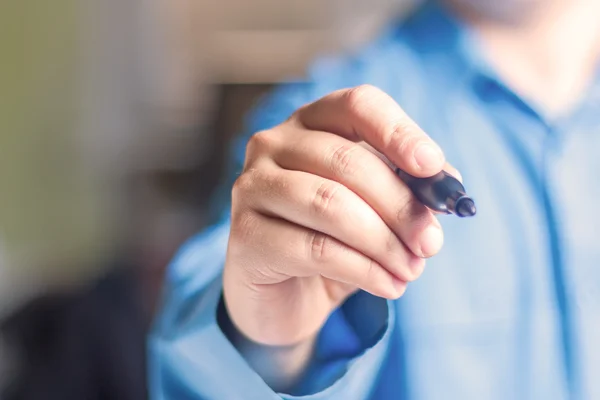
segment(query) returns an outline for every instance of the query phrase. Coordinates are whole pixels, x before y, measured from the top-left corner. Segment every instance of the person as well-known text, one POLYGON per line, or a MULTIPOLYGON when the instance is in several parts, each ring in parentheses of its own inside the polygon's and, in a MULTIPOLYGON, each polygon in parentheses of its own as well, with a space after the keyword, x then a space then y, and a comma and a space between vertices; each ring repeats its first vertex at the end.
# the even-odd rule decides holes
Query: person
POLYGON ((597 68, 600 54, 600 0, 447 0, 427 3, 357 53, 318 60, 309 70, 307 82, 285 84, 260 103, 249 119, 247 136, 235 148, 238 176, 232 189, 231 212, 186 244, 170 265, 164 307, 149 342, 153 398, 186 399, 581 399, 600 399, 600 278, 596 202, 600 195, 600 75, 597 68), (443 169, 462 178, 479 211, 473 219, 434 215, 418 203, 390 167, 394 165, 415 176, 430 176, 443 169))

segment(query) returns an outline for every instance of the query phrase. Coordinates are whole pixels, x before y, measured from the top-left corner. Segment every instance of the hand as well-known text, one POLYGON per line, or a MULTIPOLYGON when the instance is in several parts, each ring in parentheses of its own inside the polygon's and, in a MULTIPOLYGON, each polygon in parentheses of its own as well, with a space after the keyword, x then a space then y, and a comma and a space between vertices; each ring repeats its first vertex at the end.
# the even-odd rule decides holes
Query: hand
POLYGON ((399 298, 405 292, 407 284, 420 276, 424 267, 424 259, 437 253, 442 246, 443 236, 440 224, 432 213, 417 201, 389 166, 390 162, 413 176, 426 177, 445 169, 456 172, 446 165, 442 151, 403 111, 387 94, 370 85, 335 92, 298 110, 283 124, 254 135, 248 145, 244 170, 233 188, 231 232, 224 274, 224 298, 230 318, 239 331, 254 342, 274 346, 293 346, 314 338, 332 311, 358 288, 389 300, 399 298))

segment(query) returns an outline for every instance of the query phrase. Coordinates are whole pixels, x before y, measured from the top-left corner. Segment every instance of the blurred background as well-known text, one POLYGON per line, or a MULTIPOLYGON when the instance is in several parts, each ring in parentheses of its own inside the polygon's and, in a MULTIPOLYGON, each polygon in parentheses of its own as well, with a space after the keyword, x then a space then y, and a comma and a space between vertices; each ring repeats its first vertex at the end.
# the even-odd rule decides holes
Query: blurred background
POLYGON ((372 38, 389 20, 413 4, 408 0, 64 0, 51 1, 7 0, 0 1, 0 386, 3 399, 147 399, 145 376, 145 336, 158 301, 164 269, 179 245, 205 225, 208 200, 223 173, 229 141, 242 129, 243 116, 256 100, 278 82, 300 77, 311 60, 320 55, 350 50, 372 38))

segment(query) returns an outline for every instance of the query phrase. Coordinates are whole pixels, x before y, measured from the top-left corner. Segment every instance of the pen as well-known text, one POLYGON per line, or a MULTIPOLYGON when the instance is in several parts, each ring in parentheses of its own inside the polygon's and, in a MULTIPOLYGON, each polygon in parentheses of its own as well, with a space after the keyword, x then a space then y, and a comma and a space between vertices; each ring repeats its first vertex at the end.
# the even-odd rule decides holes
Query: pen
POLYGON ((426 178, 417 178, 410 175, 396 167, 396 173, 411 190, 417 199, 428 208, 434 211, 448 214, 452 213, 460 217, 473 217, 476 213, 476 208, 473 199, 468 196, 464 187, 461 182, 448 173, 443 171, 433 176, 426 178))

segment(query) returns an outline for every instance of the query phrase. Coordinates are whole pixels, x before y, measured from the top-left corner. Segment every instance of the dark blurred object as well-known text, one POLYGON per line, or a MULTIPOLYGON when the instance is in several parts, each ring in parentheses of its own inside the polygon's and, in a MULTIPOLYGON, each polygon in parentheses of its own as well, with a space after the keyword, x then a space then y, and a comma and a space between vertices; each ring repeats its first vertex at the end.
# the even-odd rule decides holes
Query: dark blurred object
POLYGON ((134 400, 147 398, 145 350, 145 339, 148 323, 137 273, 133 267, 120 265, 110 274, 90 288, 79 293, 43 296, 33 301, 12 315, 2 326, 8 344, 15 352, 19 362, 15 378, 1 398, 7 400, 20 400, 121 399, 134 400))
POLYGON ((30 302, 11 315, 0 327, 7 344, 19 362, 12 383, 0 397, 3 400, 134 400, 147 398, 146 363, 146 337, 158 299, 164 268, 183 239, 202 224, 209 197, 223 173, 229 143, 234 136, 242 130, 243 116, 251 106, 271 85, 221 85, 220 90, 219 110, 214 123, 214 146, 209 159, 190 169, 163 171, 150 171, 130 177, 127 185, 131 207, 126 220, 134 227, 132 256, 123 258, 137 260, 132 262, 123 261, 110 266, 107 275, 91 286, 74 291, 43 295, 30 302))

